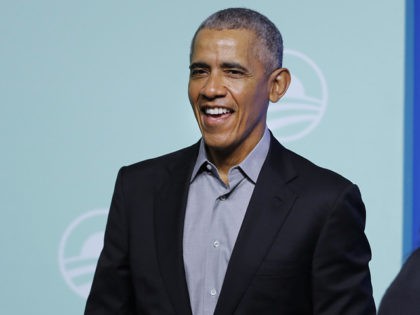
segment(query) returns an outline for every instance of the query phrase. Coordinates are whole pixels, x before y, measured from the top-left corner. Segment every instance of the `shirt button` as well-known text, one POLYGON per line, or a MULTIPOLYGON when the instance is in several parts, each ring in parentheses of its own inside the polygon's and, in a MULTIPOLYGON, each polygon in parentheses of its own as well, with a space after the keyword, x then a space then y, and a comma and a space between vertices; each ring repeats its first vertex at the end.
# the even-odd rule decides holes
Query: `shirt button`
POLYGON ((215 296, 217 293, 216 288, 215 290, 214 288, 210 290, 210 294, 211 296, 215 296))
POLYGON ((207 164, 206 167, 209 172, 212 168, 213 167, 209 164, 207 164))
POLYGON ((217 248, 218 246, 219 248, 220 242, 216 240, 216 241, 213 242, 213 247, 217 248))

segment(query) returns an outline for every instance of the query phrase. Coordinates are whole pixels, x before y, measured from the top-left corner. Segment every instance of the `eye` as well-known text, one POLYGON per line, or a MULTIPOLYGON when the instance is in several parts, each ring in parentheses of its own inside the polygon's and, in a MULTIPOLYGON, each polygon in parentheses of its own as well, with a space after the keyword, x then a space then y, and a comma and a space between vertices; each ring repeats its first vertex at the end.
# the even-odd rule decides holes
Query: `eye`
POLYGON ((225 72, 226 73, 230 76, 233 77, 241 77, 245 75, 245 74, 242 70, 238 69, 226 69, 225 72))
POLYGON ((203 76, 207 74, 207 71, 205 69, 201 68, 195 68, 190 70, 190 77, 199 77, 203 76))

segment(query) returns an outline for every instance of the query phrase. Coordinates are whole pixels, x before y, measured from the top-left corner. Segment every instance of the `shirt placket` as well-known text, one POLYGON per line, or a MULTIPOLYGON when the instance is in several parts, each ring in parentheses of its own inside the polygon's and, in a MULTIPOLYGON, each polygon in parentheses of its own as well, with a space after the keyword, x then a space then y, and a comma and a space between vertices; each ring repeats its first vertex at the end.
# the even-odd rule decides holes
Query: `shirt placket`
POLYGON ((223 219, 223 211, 225 211, 226 194, 228 193, 228 187, 222 187, 220 184, 220 188, 215 192, 213 205, 213 213, 209 229, 209 237, 206 243, 206 269, 204 301, 204 314, 211 315, 216 306, 222 285, 223 278, 222 271, 220 267, 221 253, 225 240, 218 225, 223 219))

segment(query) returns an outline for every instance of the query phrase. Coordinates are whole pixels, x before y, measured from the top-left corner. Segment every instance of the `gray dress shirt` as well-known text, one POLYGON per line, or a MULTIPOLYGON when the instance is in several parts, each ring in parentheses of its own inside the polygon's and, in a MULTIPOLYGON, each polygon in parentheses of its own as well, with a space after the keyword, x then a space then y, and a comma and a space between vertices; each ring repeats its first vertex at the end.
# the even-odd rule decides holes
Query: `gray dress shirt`
POLYGON ((270 135, 267 127, 263 136, 257 145, 240 164, 231 168, 228 173, 228 186, 221 180, 215 166, 208 160, 203 140, 201 141, 199 153, 191 178, 184 226, 183 247, 183 255, 187 282, 193 315, 209 315, 213 314, 219 296, 230 257, 259 173, 267 156, 270 144, 270 135))

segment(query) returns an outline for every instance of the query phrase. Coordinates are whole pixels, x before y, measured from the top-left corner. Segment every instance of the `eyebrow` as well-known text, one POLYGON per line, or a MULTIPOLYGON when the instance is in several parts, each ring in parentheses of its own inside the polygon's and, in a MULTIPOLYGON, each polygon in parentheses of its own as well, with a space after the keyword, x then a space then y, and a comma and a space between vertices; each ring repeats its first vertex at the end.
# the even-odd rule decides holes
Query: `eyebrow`
MULTIPOLYGON (((231 62, 224 62, 221 64, 221 68, 224 69, 237 69, 241 70, 245 72, 249 72, 249 70, 245 67, 240 64, 241 63, 231 62)), ((203 62, 194 62, 196 63, 192 63, 189 67, 190 70, 196 68, 205 68, 207 69, 211 67, 207 64, 203 62)))
POLYGON ((211 67, 207 64, 203 62, 194 62, 196 63, 192 63, 189 67, 190 70, 196 68, 209 68, 211 67))
POLYGON ((221 64, 221 68, 226 69, 237 69, 241 70, 245 72, 249 72, 249 70, 245 67, 238 63, 234 62, 225 62, 221 64))

